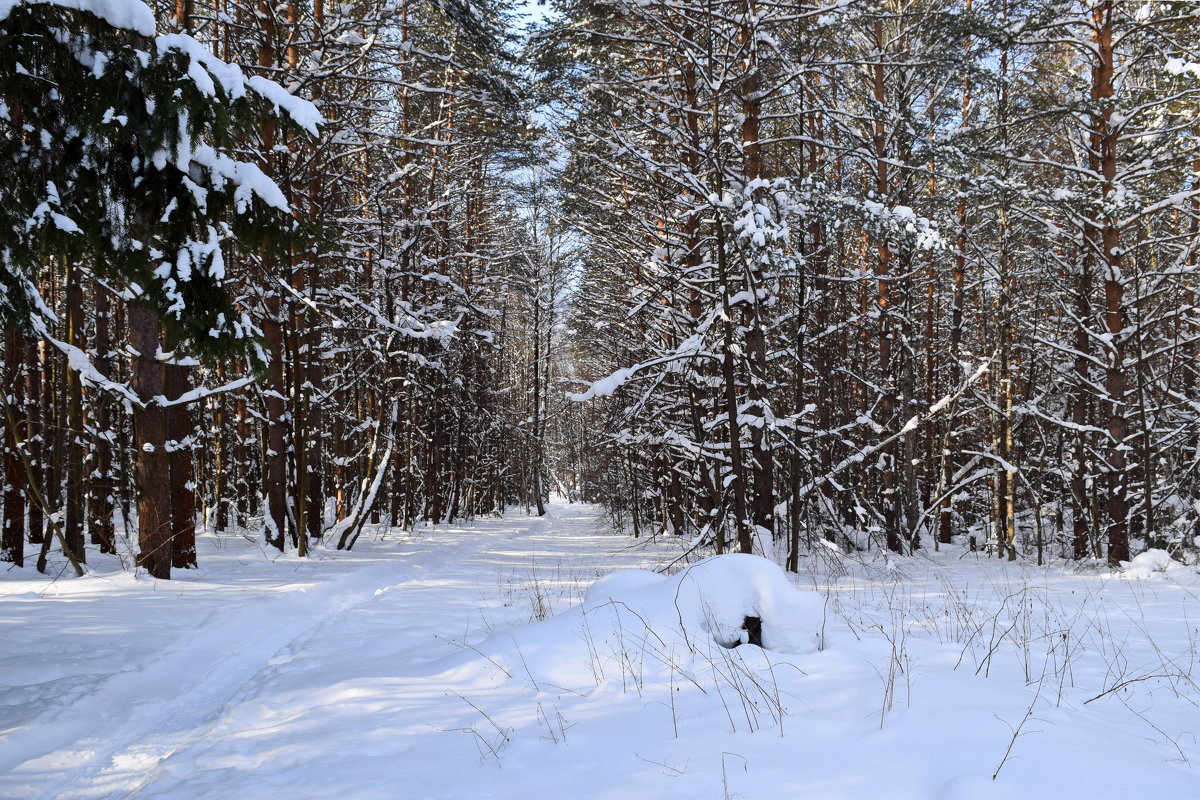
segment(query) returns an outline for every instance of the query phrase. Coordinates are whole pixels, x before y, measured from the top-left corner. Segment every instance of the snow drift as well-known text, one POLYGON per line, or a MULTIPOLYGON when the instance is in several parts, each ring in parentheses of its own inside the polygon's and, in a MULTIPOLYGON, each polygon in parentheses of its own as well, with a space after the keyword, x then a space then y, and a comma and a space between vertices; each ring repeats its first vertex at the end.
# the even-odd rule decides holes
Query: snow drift
POLYGON ((766 559, 753 555, 727 554, 703 560, 670 577, 643 570, 621 570, 605 576, 590 587, 581 606, 541 622, 488 638, 476 651, 520 678, 574 689, 595 686, 611 679, 656 680, 690 672, 730 648, 749 643, 777 653, 804 654, 821 649, 825 611, 823 595, 793 588, 784 570, 766 559))

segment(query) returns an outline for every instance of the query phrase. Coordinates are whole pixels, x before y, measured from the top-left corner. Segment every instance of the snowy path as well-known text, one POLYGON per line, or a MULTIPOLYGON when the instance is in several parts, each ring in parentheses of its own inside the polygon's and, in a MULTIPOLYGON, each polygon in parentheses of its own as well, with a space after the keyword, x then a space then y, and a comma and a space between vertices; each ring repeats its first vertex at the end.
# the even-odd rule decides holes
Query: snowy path
POLYGON ((799 583, 827 594, 827 649, 799 656, 703 647, 670 664, 645 634, 628 629, 614 643, 574 610, 588 585, 613 569, 653 565, 679 551, 666 543, 647 549, 603 530, 592 507, 554 505, 545 519, 521 516, 363 539, 354 552, 271 559, 241 537, 203 537, 202 570, 157 585, 100 563, 92 577, 51 582, 12 570, 0 576, 0 798, 7 800, 252 800, 438 800, 551 796, 623 800, 679 798, 957 800, 1012 798, 1200 797, 1200 690, 1193 679, 1200 636, 1200 576, 1187 568, 1134 580, 939 554, 902 562, 812 562, 799 583))
MULTIPOLYGON (((323 765, 372 758, 372 742, 391 739, 382 752, 390 758, 403 749, 403 730, 429 731, 411 680, 399 677, 425 663, 464 651, 458 641, 483 638, 486 625, 528 622, 532 607, 522 595, 532 575, 540 575, 550 603, 563 591, 573 596, 598 574, 573 575, 573 560, 596 565, 598 552, 624 550, 629 540, 600 532, 592 509, 557 506, 549 519, 518 517, 422 532, 394 540, 360 543, 361 553, 313 563, 284 559, 249 570, 217 551, 206 553, 201 574, 177 573, 180 580, 159 584, 119 574, 56 583, 40 598, 11 581, 3 584, 3 620, 24 622, 37 636, 10 638, 0 648, 0 798, 189 797, 277 797, 290 783, 293 796, 323 796, 321 775, 331 775, 328 795, 345 797, 344 766, 329 772, 323 765)), ((404 797, 370 774, 371 796, 404 797)), ((606 568, 629 566, 634 554, 606 568)), ((479 758, 465 736, 472 762, 479 758)))

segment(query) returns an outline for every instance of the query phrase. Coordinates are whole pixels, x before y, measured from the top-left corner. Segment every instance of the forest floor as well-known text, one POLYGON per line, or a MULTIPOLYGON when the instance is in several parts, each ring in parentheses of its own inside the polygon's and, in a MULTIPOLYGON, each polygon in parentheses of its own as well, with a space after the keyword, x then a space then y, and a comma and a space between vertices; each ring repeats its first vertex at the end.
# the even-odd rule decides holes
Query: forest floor
POLYGON ((58 800, 90 798, 415 800, 419 798, 684 798, 933 800, 1200 797, 1200 577, 1193 568, 1105 570, 1001 562, 951 549, 907 559, 852 559, 832 552, 807 559, 798 578, 799 589, 818 593, 825 610, 823 649, 798 655, 688 640, 689 652, 664 654, 669 633, 643 630, 627 615, 615 626, 593 625, 579 605, 590 583, 615 569, 660 567, 681 555, 681 543, 635 541, 606 531, 593 506, 554 504, 543 519, 520 515, 413 531, 367 530, 352 553, 318 550, 312 559, 273 555, 243 535, 202 536, 199 568, 162 583, 122 570, 117 558, 96 556, 88 577, 50 579, 29 569, 0 571, 0 798, 58 800))

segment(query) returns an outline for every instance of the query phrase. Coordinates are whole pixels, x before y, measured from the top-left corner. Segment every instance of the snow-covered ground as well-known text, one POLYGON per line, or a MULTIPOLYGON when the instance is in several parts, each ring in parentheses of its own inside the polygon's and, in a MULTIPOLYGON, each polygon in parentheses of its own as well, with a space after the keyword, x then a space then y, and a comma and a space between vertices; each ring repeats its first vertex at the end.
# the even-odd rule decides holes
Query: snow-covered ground
POLYGON ((544 519, 516 516, 466 525, 364 535, 353 552, 274 558, 241 536, 202 536, 201 569, 158 584, 98 558, 89 577, 49 579, 26 569, 0 573, 0 798, 414 799, 421 798, 828 798, 915 799, 1200 797, 1200 689, 1193 679, 1200 636, 1200 578, 1194 569, 1148 563, 1125 574, 1012 564, 951 551, 904 560, 854 561, 832 553, 809 559, 794 591, 762 564, 733 556, 672 579, 632 572, 587 588, 614 569, 659 567, 681 554, 677 543, 640 544, 605 531, 592 507, 556 504, 544 519), (762 613, 765 650, 752 646, 725 649, 737 616, 749 608, 762 613))

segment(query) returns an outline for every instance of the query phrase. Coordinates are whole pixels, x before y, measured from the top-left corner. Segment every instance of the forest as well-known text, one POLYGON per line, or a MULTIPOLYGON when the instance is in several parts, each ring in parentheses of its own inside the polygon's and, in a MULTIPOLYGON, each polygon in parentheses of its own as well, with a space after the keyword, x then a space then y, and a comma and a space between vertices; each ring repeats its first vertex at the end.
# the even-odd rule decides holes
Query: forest
POLYGON ((40 568, 58 551, 82 574, 90 546, 160 579, 197 565, 196 533, 243 531, 281 552, 353 548, 365 525, 418 526, 495 516, 514 506, 542 514, 552 495, 601 504, 613 526, 640 538, 677 537, 697 553, 756 552, 793 570, 814 549, 904 554, 956 544, 1003 559, 1123 562, 1151 547, 1190 563, 1200 547, 1200 4, 1192 0, 564 0, 541 7, 496 0, 177 0, 6 0, 0 3, 0 307, 4 330, 3 561, 40 568))
POLYGON ((1048 800, 1200 797, 1200 626, 1200 0, 73 0, 0 0, 0 471, 0 798, 34 800, 514 800, 566 796, 588 800, 1048 800))

